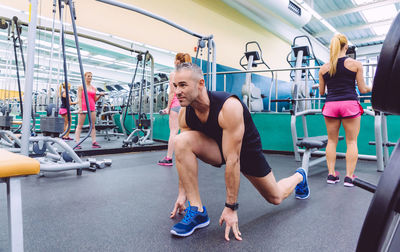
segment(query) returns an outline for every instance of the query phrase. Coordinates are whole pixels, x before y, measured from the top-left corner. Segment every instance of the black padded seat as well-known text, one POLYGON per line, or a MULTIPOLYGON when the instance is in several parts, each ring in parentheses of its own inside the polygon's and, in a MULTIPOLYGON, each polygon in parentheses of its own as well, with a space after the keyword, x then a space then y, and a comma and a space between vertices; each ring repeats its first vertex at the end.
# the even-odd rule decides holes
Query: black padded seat
POLYGON ((117 126, 114 124, 96 124, 95 126, 96 130, 106 130, 113 129, 117 126))
MULTIPOLYGON (((325 148, 328 142, 328 136, 326 135, 321 135, 323 136, 307 137, 302 139, 295 144, 300 147, 309 149, 316 148, 320 149, 321 148, 325 148)), ((343 136, 339 136, 339 140, 343 140, 344 138, 343 136)))

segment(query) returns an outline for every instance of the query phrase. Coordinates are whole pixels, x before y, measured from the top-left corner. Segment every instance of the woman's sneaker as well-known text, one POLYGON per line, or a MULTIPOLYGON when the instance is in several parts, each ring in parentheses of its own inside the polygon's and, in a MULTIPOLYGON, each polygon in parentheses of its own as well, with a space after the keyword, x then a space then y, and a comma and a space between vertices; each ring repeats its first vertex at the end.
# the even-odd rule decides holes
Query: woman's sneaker
POLYGON ((335 176, 330 174, 328 175, 327 179, 327 183, 330 184, 335 184, 339 182, 340 182, 339 176, 339 172, 335 171, 335 176))
POLYGON ((174 225, 171 230, 171 234, 179 236, 184 237, 191 235, 197 228, 202 228, 208 226, 210 222, 207 212, 205 207, 203 205, 203 212, 199 212, 197 207, 190 206, 190 201, 189 203, 189 207, 185 210, 186 214, 182 221, 174 225))
POLYGON ((162 160, 158 161, 158 165, 167 166, 171 166, 173 165, 172 160, 172 158, 164 157, 162 160))
POLYGON ((92 148, 101 148, 101 147, 97 142, 93 142, 92 144, 92 148))
POLYGON ((347 187, 352 187, 354 186, 353 181, 356 177, 357 176, 353 175, 352 178, 351 178, 347 176, 345 177, 344 182, 344 186, 347 187))

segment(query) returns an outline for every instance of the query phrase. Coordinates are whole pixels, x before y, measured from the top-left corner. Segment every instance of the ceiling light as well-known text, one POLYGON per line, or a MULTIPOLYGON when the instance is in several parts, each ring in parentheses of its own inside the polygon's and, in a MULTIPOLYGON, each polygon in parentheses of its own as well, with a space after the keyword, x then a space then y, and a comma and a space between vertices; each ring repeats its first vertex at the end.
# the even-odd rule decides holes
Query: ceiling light
POLYGON ((374 0, 354 0, 354 1, 357 5, 361 5, 374 2, 374 0))
POLYGON ((318 20, 324 25, 331 31, 334 33, 338 33, 338 31, 330 24, 317 12, 303 0, 297 0, 296 2, 305 10, 311 14, 312 16, 318 20))
POLYGON ((389 5, 378 7, 371 9, 365 10, 361 12, 364 16, 367 21, 370 22, 374 22, 387 19, 393 18, 396 16, 397 12, 396 8, 394 4, 390 4, 392 5, 389 5))
POLYGON ((382 25, 380 26, 373 26, 372 28, 376 34, 377 35, 386 35, 388 33, 390 26, 391 25, 382 25))
POLYGON ((82 50, 80 50, 80 54, 83 56, 89 56, 90 54, 90 52, 82 50))
MULTIPOLYGON (((46 41, 40 40, 38 43, 39 45, 44 46, 50 48, 51 48, 52 43, 51 45, 51 43, 46 41)), ((54 43, 53 46, 53 48, 57 48, 59 47, 58 45, 54 43)))
MULTIPOLYGON (((66 49, 64 49, 68 52, 75 53, 73 54, 77 55, 77 52, 76 48, 70 47, 66 47, 66 49)), ((89 56, 90 54, 90 52, 84 50, 80 50, 80 54, 83 56, 89 56)))
POLYGON ((107 61, 116 61, 116 59, 114 58, 109 57, 101 55, 97 55, 93 56, 93 58, 102 60, 107 61))
POLYGON ((167 53, 171 52, 168 50, 156 47, 150 45, 146 45, 147 48, 155 50, 166 53, 167 53))

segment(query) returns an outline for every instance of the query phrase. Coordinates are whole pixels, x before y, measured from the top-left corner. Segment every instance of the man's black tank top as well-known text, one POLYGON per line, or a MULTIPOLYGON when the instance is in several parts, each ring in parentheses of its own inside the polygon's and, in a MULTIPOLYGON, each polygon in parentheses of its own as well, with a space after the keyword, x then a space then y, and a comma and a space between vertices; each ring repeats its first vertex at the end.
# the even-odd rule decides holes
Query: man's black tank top
POLYGON ((356 72, 351 71, 344 66, 344 62, 349 57, 342 57, 338 59, 336 73, 332 78, 328 72, 323 75, 324 80, 328 90, 328 93, 326 97, 326 102, 331 101, 357 100, 358 100, 358 96, 355 88, 355 84, 356 72))
POLYGON ((262 152, 261 139, 258 131, 252 119, 249 111, 245 105, 240 100, 237 96, 225 92, 217 91, 207 91, 210 102, 210 108, 209 115, 207 120, 204 124, 200 121, 195 113, 194 109, 190 106, 186 106, 186 113, 185 117, 187 126, 193 130, 199 131, 203 133, 216 141, 220 149, 222 155, 222 129, 218 123, 218 116, 226 100, 230 97, 234 97, 238 99, 241 103, 243 108, 243 114, 245 130, 242 142, 241 153, 241 158, 245 153, 252 152, 262 152))

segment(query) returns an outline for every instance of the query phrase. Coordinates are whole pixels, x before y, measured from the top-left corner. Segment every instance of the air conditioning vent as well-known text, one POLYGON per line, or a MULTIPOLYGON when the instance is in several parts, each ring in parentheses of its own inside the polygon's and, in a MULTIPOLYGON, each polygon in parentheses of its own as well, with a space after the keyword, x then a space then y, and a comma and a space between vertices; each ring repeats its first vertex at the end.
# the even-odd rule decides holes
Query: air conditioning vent
POLYGON ((289 1, 288 9, 290 10, 299 16, 301 16, 301 8, 291 1, 289 1))

